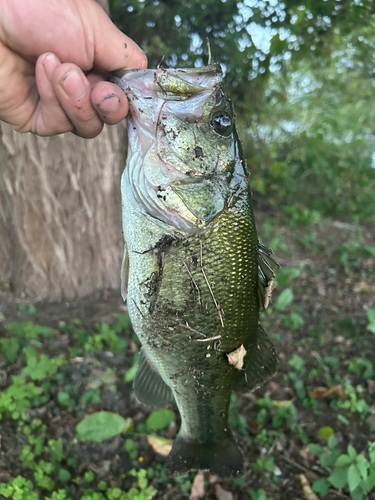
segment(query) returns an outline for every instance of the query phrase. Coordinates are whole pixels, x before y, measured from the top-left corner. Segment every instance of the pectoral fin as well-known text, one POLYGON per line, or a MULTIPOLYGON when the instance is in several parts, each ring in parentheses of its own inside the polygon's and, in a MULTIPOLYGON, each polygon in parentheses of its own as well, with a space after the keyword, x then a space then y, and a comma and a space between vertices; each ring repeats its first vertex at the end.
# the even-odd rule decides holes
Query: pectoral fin
POLYGON ((239 373, 239 377, 233 385, 232 390, 240 392, 248 392, 262 385, 274 375, 277 369, 277 358, 274 346, 263 328, 259 323, 257 345, 250 349, 244 358, 244 363, 243 370, 239 373))
POLYGON ((133 385, 137 399, 142 403, 148 406, 154 406, 161 407, 165 406, 169 403, 173 402, 174 399, 172 391, 168 385, 164 382, 157 369, 142 349, 138 368, 133 385))
POLYGON ((271 257, 272 250, 259 243, 258 246, 258 294, 260 302, 265 310, 268 306, 270 301, 272 291, 275 287, 273 283, 273 279, 276 275, 275 271, 280 267, 278 263, 271 257))

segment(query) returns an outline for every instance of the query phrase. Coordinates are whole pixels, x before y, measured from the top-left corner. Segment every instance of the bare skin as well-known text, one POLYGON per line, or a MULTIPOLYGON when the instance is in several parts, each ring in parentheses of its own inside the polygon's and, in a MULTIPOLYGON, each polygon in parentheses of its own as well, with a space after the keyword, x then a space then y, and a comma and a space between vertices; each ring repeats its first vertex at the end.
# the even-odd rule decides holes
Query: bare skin
POLYGON ((122 120, 128 113, 128 103, 123 91, 116 86, 105 81, 109 72, 119 69, 147 68, 147 60, 143 51, 128 37, 117 29, 99 5, 92 0, 0 0, 0 120, 7 122, 20 132, 30 132, 42 136, 50 136, 71 131, 84 138, 91 138, 100 134, 104 123, 115 124, 122 120))

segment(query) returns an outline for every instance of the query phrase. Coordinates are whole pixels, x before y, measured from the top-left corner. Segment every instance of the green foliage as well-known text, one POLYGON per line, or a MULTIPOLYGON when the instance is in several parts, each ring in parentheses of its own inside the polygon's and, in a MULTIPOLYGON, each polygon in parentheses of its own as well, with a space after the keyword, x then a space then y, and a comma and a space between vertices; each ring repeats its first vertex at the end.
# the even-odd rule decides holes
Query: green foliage
POLYGON ((369 379, 375 379, 375 371, 373 363, 369 360, 361 358, 354 358, 350 363, 348 369, 352 372, 356 374, 361 375, 364 379, 368 380, 369 379))
POLYGON ((263 489, 260 489, 256 490, 249 490, 249 494, 252 500, 273 500, 272 498, 268 498, 266 495, 266 493, 263 489))
POLYGON ((15 360, 20 350, 20 344, 18 339, 14 337, 10 337, 12 338, 8 338, 0 339, 0 350, 5 356, 8 362, 13 363, 15 360))
POLYGON ((34 491, 34 487, 31 481, 26 479, 22 476, 18 476, 6 484, 0 484, 0 495, 2 495, 6 498, 10 498, 12 500, 39 500, 39 495, 34 491))
POLYGON ((21 304, 20 306, 19 304, 18 310, 19 314, 30 315, 32 315, 36 313, 36 309, 34 305, 29 305, 21 304))
POLYGON ((367 312, 368 323, 367 328, 369 331, 375 335, 375 309, 368 309, 367 312))
POLYGON ((244 152, 250 166, 253 189, 265 194, 272 205, 284 209, 290 224, 318 224, 325 215, 338 213, 358 219, 373 218, 375 201, 375 171, 372 167, 375 142, 373 134, 374 108, 367 104, 373 101, 375 83, 373 78, 375 45, 372 25, 375 6, 372 0, 339 3, 335 0, 321 0, 297 3, 293 0, 281 2, 226 2, 192 0, 188 3, 147 0, 129 0, 126 5, 120 0, 110 0, 111 12, 115 23, 146 50, 150 67, 155 67, 164 55, 166 66, 194 67, 207 64, 206 37, 209 37, 213 58, 224 66, 226 85, 237 109, 237 117, 245 147, 244 152))
POLYGON ((340 490, 348 490, 350 495, 353 500, 361 500, 371 491, 375 488, 375 443, 369 442, 367 451, 368 459, 364 453, 358 454, 354 447, 349 444, 347 448, 347 454, 342 454, 340 449, 337 448, 337 442, 333 434, 328 440, 328 449, 315 444, 308 444, 310 452, 318 456, 322 467, 328 470, 329 474, 328 478, 322 478, 314 482, 312 489, 322 497, 326 495, 330 485, 340 490))
POLYGON ((134 378, 136 374, 138 367, 139 357, 140 357, 139 353, 136 353, 133 358, 133 363, 130 369, 125 373, 124 380, 125 383, 131 382, 134 378))
POLYGON ((118 333, 121 332, 124 327, 124 323, 122 319, 117 327, 113 327, 106 323, 102 323, 99 327, 99 333, 91 336, 86 336, 84 345, 85 351, 89 352, 93 352, 103 350, 106 348, 116 352, 123 352, 126 347, 126 343, 124 339, 118 336, 118 333))
POLYGON ((36 351, 30 346, 26 346, 23 351, 26 356, 27 363, 27 367, 23 369, 24 374, 29 376, 33 380, 42 380, 48 377, 55 375, 59 367, 63 366, 66 362, 63 355, 58 356, 60 357, 50 359, 43 353, 39 358, 36 351))
POLYGON ((150 430, 160 430, 168 427, 171 422, 175 420, 175 415, 173 411, 166 409, 156 409, 149 415, 146 422, 147 426, 150 430))
POLYGON ((340 399, 332 401, 331 406, 335 409, 341 410, 345 410, 352 414, 357 412, 363 420, 365 420, 370 411, 370 410, 364 398, 364 390, 362 386, 358 385, 354 387, 350 382, 346 381, 344 385, 344 393, 347 397, 347 399, 340 399))
POLYGON ((129 430, 132 426, 132 422, 131 418, 124 419, 123 417, 114 413, 102 411, 91 414, 77 425, 77 434, 79 439, 97 442, 112 438, 116 435, 129 430))
POLYGON ((276 467, 273 457, 265 455, 265 456, 260 457, 256 460, 255 464, 255 468, 262 471, 266 471, 272 473, 270 474, 274 474, 276 467))
POLYGON ((11 336, 18 337, 23 337, 29 339, 38 339, 39 336, 43 336, 45 338, 49 338, 51 334, 53 329, 49 327, 40 326, 28 321, 20 322, 14 321, 8 325, 7 329, 11 336))
POLYGON ((4 391, 0 395, 0 419, 4 414, 16 420, 27 417, 24 410, 32 407, 34 399, 42 393, 42 389, 34 384, 34 382, 26 382, 25 378, 21 376, 12 376, 12 384, 4 391))
POLYGON ((294 298, 294 296, 293 292, 291 288, 285 288, 281 293, 277 299, 273 307, 277 310, 280 311, 285 309, 290 305, 294 298))

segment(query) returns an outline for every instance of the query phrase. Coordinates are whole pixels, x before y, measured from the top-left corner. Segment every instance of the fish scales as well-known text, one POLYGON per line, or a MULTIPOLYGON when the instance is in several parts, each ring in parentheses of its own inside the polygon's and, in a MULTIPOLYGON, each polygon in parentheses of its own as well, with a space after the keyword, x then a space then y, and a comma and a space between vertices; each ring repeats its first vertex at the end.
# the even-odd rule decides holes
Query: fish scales
POLYGON ((129 138, 127 165, 122 180, 124 234, 126 246, 123 268, 123 283, 132 324, 143 345, 140 363, 134 384, 137 399, 146 404, 164 407, 175 400, 181 416, 181 426, 167 463, 167 471, 172 475, 183 474, 190 470, 207 469, 223 477, 243 475, 243 457, 228 426, 228 412, 232 389, 248 392, 272 376, 276 368, 275 351, 259 323, 259 311, 276 266, 267 249, 259 244, 252 210, 248 174, 234 122, 234 116, 230 101, 220 87, 221 75, 220 67, 213 65, 202 70, 159 70, 127 71, 112 79, 124 89, 130 101, 129 138))

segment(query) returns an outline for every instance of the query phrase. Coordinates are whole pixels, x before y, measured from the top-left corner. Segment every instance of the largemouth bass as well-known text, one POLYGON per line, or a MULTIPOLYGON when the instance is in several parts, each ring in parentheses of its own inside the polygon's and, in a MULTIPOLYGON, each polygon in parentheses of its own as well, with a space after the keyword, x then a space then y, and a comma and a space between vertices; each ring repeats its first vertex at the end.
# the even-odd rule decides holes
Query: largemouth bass
POLYGON ((235 125, 235 117, 231 101, 221 87, 222 73, 219 64, 196 69, 129 70, 115 73, 111 79, 124 90, 131 104, 128 125, 128 157, 122 179, 123 219, 125 250, 122 272, 123 297, 127 302, 132 325, 142 343, 140 363, 134 382, 135 396, 146 405, 165 406, 175 401, 181 416, 181 426, 167 461, 166 472, 176 476, 199 468, 223 477, 243 475, 244 459, 228 426, 228 412, 232 390, 247 392, 259 386, 275 373, 277 362, 274 348, 259 322, 259 307, 268 303, 276 264, 267 248, 259 244, 252 210, 249 176, 235 125))

